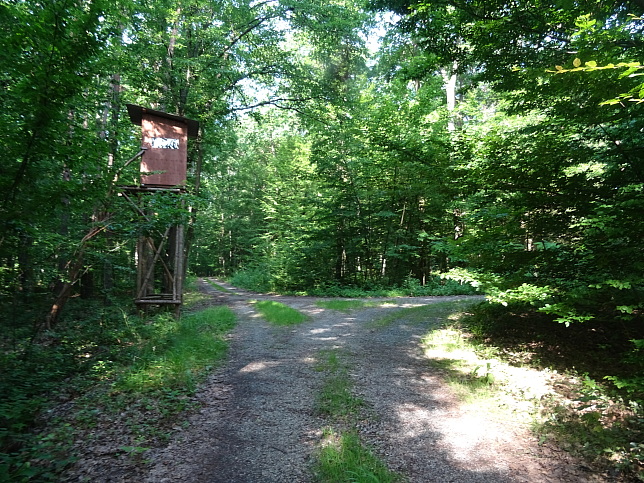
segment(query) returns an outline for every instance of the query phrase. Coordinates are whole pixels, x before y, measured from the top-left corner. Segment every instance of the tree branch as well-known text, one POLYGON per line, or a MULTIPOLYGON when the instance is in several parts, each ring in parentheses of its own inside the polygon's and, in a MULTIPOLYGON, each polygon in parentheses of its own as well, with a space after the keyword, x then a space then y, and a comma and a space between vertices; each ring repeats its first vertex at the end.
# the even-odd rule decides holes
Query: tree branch
POLYGON ((228 112, 237 112, 249 110, 253 109, 267 105, 272 105, 279 108, 284 109, 291 109, 295 110, 295 108, 291 106, 283 106, 278 103, 285 102, 292 102, 301 103, 313 100, 318 100, 323 98, 313 96, 313 97, 299 98, 276 98, 263 101, 248 106, 240 107, 235 107, 228 110, 228 112))

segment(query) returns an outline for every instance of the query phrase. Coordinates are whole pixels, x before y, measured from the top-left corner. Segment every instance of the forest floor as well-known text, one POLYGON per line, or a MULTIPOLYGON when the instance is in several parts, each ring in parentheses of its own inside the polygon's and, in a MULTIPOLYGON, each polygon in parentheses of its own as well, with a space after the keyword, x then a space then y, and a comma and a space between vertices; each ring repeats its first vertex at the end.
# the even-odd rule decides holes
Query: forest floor
POLYGON ((201 281, 200 288, 210 296, 209 304, 226 304, 236 312, 239 322, 230 337, 230 351, 228 363, 213 372, 196 395, 201 407, 182 425, 178 421, 168 445, 147 451, 140 465, 87 447, 86 456, 75 464, 65 481, 226 483, 237 482, 315 482, 312 466, 331 422, 314 409, 325 374, 318 366, 323 355, 333 350, 346 365, 355 393, 364 402, 356 426, 361 441, 389 467, 410 482, 573 482, 606 481, 610 480, 552 445, 540 444, 527 426, 463 402, 446 383, 441 370, 429 364, 420 345, 422 336, 445 321, 438 318, 420 323, 400 319, 380 327, 372 322, 399 308, 471 299, 465 296, 400 298, 389 299, 387 304, 343 312, 320 308, 313 297, 270 296, 244 292, 217 281, 232 292, 224 293, 201 281), (254 309, 253 300, 276 300, 309 315, 309 321, 293 326, 273 326, 260 317, 254 309))

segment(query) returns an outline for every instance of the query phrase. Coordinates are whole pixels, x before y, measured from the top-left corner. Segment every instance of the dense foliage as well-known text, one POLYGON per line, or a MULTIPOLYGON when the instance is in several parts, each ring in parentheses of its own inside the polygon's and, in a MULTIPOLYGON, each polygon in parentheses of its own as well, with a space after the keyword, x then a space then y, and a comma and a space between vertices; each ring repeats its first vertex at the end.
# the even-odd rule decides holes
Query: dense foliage
POLYGON ((2 131, 4 150, 1 259, 3 295, 26 297, 52 290, 65 281, 75 283, 86 298, 131 289, 134 239, 146 229, 117 195, 112 182, 137 183, 136 162, 123 170, 123 165, 138 149, 137 132, 123 112, 129 101, 198 119, 203 129, 190 151, 190 241, 192 270, 201 274, 240 274, 270 290, 294 290, 336 285, 380 287, 409 283, 440 284, 440 275, 481 284, 498 297, 538 300, 563 321, 585 320, 599 313, 626 317, 640 311, 642 254, 639 249, 642 175, 641 8, 637 3, 599 4, 592 2, 526 3, 519 8, 496 2, 375 2, 369 12, 350 2, 324 5, 308 2, 214 5, 191 1, 150 6, 135 2, 16 3, 3 6, 2 22, 9 33, 3 54, 2 131), (374 51, 375 24, 386 34, 374 51))
MULTIPOLYGON (((318 2, 314 0, 207 2, 201 0, 119 1, 89 0, 42 1, 16 0, 0 4, 3 45, 0 51, 0 138, 3 160, 0 172, 0 296, 7 309, 3 315, 3 360, 32 364, 50 350, 67 367, 74 367, 77 348, 59 356, 62 335, 42 333, 54 301, 64 288, 106 311, 134 286, 135 240, 150 229, 180 220, 187 225, 189 270, 196 274, 229 277, 257 290, 344 294, 343 290, 401 289, 405 294, 466 292, 475 287, 513 313, 533 314, 568 325, 592 322, 598 331, 619 331, 631 369, 611 378, 631 399, 643 398, 642 368, 644 291, 644 152, 643 13, 642 1, 551 0, 502 1, 392 0, 318 2), (189 149, 187 212, 177 212, 175 203, 160 195, 153 201, 156 218, 145 224, 118 194, 118 184, 138 184, 138 163, 126 164, 139 151, 139 134, 124 110, 128 102, 200 120, 200 133, 189 149)), ((70 327, 79 322, 72 316, 59 322, 70 327)))

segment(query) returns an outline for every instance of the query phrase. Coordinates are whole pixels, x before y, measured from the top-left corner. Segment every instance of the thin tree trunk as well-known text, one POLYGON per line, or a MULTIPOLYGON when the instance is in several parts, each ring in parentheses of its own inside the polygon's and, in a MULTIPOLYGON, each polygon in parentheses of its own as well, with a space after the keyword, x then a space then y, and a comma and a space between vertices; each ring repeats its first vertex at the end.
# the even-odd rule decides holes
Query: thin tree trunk
POLYGON ((448 112, 448 130, 451 134, 456 130, 454 114, 456 104, 456 89, 457 75, 456 73, 458 65, 455 61, 450 71, 446 69, 442 71, 446 94, 446 104, 448 112))
MULTIPOLYGON (((110 101, 106 106, 108 115, 111 110, 111 116, 106 118, 106 125, 110 122, 109 134, 110 132, 108 159, 108 175, 111 175, 114 168, 114 159, 116 158, 118 149, 118 126, 120 111, 120 96, 121 88, 120 81, 121 79, 120 74, 113 74, 111 80, 112 97, 110 101)), ((113 265, 109 256, 106 256, 103 265, 103 280, 102 280, 105 305, 110 305, 110 300, 109 296, 114 286, 114 274, 113 265)), ((112 233, 108 230, 105 235, 106 237, 106 246, 110 248, 112 241, 112 233)))
MULTIPOLYGON (((188 210, 190 214, 188 225, 185 236, 183 268, 183 273, 180 275, 185 278, 187 270, 190 251, 195 234, 195 228, 198 209, 194 206, 190 206, 188 210)), ((197 150, 194 177, 194 185, 193 192, 195 196, 198 196, 200 191, 200 184, 203 161, 203 153, 201 139, 201 134, 200 132, 196 140, 197 146, 197 150)))
MULTIPOLYGON (((84 236, 78 248, 66 266, 67 270, 67 278, 62 284, 52 305, 45 319, 45 325, 47 329, 51 329, 58 322, 58 318, 62 310, 71 296, 73 285, 79 281, 84 264, 84 255, 87 247, 87 243, 98 234, 103 231, 104 226, 95 226, 84 236)), ((101 222, 108 221, 105 217, 101 222)))

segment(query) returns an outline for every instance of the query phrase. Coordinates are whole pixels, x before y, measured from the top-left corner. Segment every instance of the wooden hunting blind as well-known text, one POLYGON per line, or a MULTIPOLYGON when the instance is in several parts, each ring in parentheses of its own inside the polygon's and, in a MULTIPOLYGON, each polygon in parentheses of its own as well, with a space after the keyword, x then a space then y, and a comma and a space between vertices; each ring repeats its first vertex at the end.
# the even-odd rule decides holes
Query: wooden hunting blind
POLYGON ((127 104, 128 111, 131 121, 142 128, 142 148, 146 149, 145 155, 141 159, 141 185, 148 186, 185 186, 187 170, 187 139, 196 137, 198 133, 198 122, 179 116, 134 105, 127 104))
POLYGON ((138 155, 141 159, 140 166, 141 180, 138 186, 122 186, 121 194, 132 206, 145 226, 156 228, 143 230, 136 244, 137 284, 135 303, 140 309, 148 305, 173 305, 177 314, 182 302, 182 294, 185 264, 184 228, 181 223, 172 223, 162 226, 156 223, 157 215, 151 204, 155 197, 162 196, 181 211, 185 209, 184 197, 187 174, 187 139, 197 137, 199 126, 198 122, 179 116, 134 105, 128 103, 127 107, 131 122, 142 127, 142 146, 138 155))

